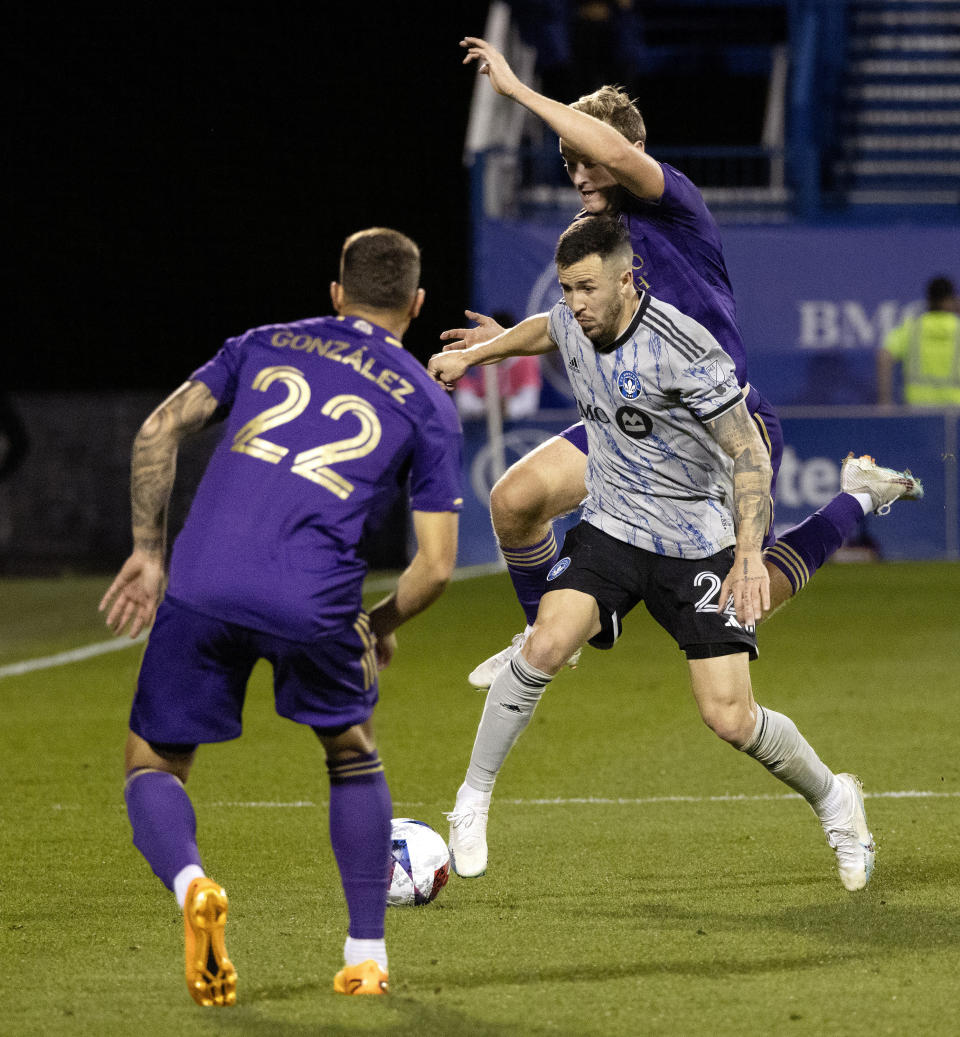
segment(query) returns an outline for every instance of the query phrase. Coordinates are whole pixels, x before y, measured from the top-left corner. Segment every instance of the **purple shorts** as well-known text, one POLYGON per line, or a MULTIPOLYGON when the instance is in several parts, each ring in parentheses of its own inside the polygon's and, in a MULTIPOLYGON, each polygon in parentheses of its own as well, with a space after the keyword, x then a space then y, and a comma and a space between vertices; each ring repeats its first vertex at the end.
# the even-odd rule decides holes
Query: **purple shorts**
MULTIPOLYGON (((777 478, 783 455, 784 442, 781 424, 772 406, 761 395, 752 385, 747 394, 746 401, 747 407, 755 422, 765 445, 769 451, 773 473, 771 483, 771 498, 775 505, 777 478)), ((560 437, 565 439, 584 454, 588 454, 588 442, 584 422, 579 422, 559 433, 560 437)), ((771 513, 768 529, 763 545, 764 549, 770 546, 777 540, 774 531, 774 517, 771 513)))
POLYGON ((301 643, 206 616, 167 595, 159 608, 142 663, 130 718, 130 729, 150 743, 187 745, 225 741, 241 735, 241 718, 248 679, 255 663, 261 658, 270 661, 274 670, 275 709, 279 715, 316 728, 347 727, 368 720, 378 699, 377 671, 366 614, 360 614, 355 625, 315 643, 301 643))

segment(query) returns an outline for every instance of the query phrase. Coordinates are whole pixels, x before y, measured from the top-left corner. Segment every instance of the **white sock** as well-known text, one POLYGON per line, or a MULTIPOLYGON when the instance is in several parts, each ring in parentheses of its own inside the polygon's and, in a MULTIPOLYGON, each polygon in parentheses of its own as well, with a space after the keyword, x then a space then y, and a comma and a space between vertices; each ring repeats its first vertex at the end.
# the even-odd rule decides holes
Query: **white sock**
POLYGON ((482 791, 474 789, 465 781, 460 787, 457 792, 456 799, 456 809, 463 807, 470 807, 482 809, 488 809, 492 795, 492 791, 482 791))
POLYGON ((518 653, 511 662, 501 670, 490 687, 473 748, 465 782, 469 788, 489 795, 492 791, 498 772, 511 749, 529 722, 547 684, 553 677, 533 667, 518 653))
POLYGON ((757 721, 752 741, 742 750, 764 765, 768 771, 804 797, 822 820, 835 814, 842 791, 831 770, 824 765, 808 742, 803 737, 791 719, 757 704, 757 721))
POLYGON ((357 939, 347 936, 343 950, 345 966, 357 965, 368 960, 374 960, 384 971, 388 971, 388 962, 385 944, 385 939, 357 939))
POLYGON ((186 866, 180 870, 174 879, 174 892, 179 906, 182 910, 184 905, 187 892, 190 885, 194 879, 205 875, 204 869, 197 865, 192 864, 186 866))
POLYGON ((853 493, 849 495, 854 497, 860 505, 863 510, 864 515, 870 514, 874 509, 874 503, 869 493, 853 493))

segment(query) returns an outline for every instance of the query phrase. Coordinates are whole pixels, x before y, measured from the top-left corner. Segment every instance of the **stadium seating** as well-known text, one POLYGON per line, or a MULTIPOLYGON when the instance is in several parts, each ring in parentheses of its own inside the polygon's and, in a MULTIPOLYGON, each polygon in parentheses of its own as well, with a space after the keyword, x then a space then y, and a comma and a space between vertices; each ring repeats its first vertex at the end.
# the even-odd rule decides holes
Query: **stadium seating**
POLYGON ((849 59, 846 69, 839 137, 839 154, 833 169, 844 200, 852 205, 954 207, 960 202, 960 0, 942 0, 905 3, 900 0, 858 0, 850 5, 849 59))

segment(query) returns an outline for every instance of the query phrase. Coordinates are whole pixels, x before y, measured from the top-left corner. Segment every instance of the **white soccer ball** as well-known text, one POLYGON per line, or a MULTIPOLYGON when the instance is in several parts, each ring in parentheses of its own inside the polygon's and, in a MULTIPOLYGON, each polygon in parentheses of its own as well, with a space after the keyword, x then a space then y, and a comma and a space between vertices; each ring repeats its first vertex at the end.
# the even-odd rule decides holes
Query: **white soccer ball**
POLYGON ((409 818, 393 818, 392 823, 392 849, 390 879, 387 901, 392 906, 422 905, 433 901, 448 881, 450 861, 448 848, 442 836, 424 822, 409 818))

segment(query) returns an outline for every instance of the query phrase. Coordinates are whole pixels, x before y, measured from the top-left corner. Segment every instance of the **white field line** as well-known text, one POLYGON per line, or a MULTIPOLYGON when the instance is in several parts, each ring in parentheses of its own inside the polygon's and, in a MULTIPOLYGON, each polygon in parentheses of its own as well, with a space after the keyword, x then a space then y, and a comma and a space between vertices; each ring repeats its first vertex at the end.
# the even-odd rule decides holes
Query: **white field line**
MULTIPOLYGON (((148 636, 144 633, 134 639, 119 637, 48 656, 16 662, 0 666, 0 679, 69 664, 142 644, 148 636)), ((459 568, 454 574, 453 581, 460 581, 503 571, 503 565, 498 563, 459 568)), ((397 582, 393 576, 369 580, 364 586, 364 591, 371 593, 382 593, 393 588, 397 582)))
MULTIPOLYGON (((592 797, 513 799, 498 800, 498 805, 523 806, 622 806, 663 805, 681 803, 699 804, 718 803, 736 803, 801 800, 800 794, 784 794, 685 796, 632 797, 592 797)), ((889 799, 960 798, 960 791, 901 790, 881 792, 864 792, 864 798, 889 799)), ((261 808, 285 808, 290 809, 328 806, 327 802, 317 803, 310 801, 276 802, 266 801, 235 802, 222 801, 206 805, 213 807, 250 809, 261 808)), ((431 807, 436 804, 419 801, 394 801, 394 807, 431 807)))
POLYGON ((142 643, 147 639, 144 633, 134 639, 118 637, 109 641, 99 642, 49 656, 32 659, 0 666, 0 678, 19 675, 35 671, 69 664, 104 654, 121 650, 142 643))
MULTIPOLYGON (((775 794, 738 795, 633 797, 583 797, 540 799, 498 799, 498 805, 507 806, 640 806, 678 804, 743 803, 798 800, 802 798, 797 794, 775 794)), ((328 801, 299 800, 295 801, 233 801, 197 802, 198 808, 233 809, 316 809, 328 807, 328 801)), ((960 798, 959 791, 900 790, 896 791, 864 792, 864 799, 939 799, 960 798)), ((394 801, 394 808, 435 808, 438 804, 422 801, 400 801, 394 801)), ((51 805, 53 810, 70 810, 86 808, 81 804, 68 804, 59 803, 51 805)))

